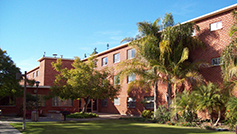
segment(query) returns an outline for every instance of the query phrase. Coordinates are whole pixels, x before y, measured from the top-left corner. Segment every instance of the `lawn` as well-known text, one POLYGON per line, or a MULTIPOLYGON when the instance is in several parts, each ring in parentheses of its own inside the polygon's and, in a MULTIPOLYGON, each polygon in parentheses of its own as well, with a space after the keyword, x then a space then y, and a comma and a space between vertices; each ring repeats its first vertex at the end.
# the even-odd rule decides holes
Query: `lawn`
MULTIPOLYGON (((205 130, 197 128, 187 127, 172 126, 153 123, 142 123, 134 122, 126 120, 95 120, 97 121, 77 122, 36 122, 26 123, 26 130, 22 133, 27 134, 54 134, 52 133, 59 134, 112 134, 235 134, 232 132, 221 132, 209 130, 205 130)), ((22 127, 22 123, 12 123, 13 126, 21 131, 22 127)))

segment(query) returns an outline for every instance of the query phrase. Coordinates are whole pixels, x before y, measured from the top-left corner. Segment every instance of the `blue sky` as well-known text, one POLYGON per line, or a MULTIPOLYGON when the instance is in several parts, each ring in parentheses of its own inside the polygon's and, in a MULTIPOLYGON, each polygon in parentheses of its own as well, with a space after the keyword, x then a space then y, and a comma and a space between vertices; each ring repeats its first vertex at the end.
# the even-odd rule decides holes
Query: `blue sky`
POLYGON ((165 13, 173 13, 175 23, 186 21, 228 6, 237 3, 236 0, 115 0, 34 0, 0 0, 0 48, 7 51, 8 54, 16 64, 22 71, 28 71, 38 66, 40 64, 36 61, 43 56, 44 52, 46 52, 46 56, 51 57, 55 53, 64 57, 72 59, 76 56, 83 58, 85 53, 88 55, 93 52, 93 51, 96 46, 98 53, 106 50, 107 42, 110 46, 110 48, 120 45, 121 40, 126 37, 134 37, 138 32, 136 22, 149 21, 153 22, 155 19, 164 17, 165 13))

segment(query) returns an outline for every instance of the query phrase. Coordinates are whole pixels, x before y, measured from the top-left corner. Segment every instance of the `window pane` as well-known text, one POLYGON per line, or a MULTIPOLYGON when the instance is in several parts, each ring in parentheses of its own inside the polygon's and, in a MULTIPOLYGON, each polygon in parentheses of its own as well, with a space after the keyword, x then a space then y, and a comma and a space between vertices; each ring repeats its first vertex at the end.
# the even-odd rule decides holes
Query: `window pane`
POLYGON ((114 105, 120 105, 120 98, 114 98, 114 105))
POLYGON ((114 79, 113 82, 114 80, 114 85, 120 85, 120 77, 121 76, 117 75, 115 77, 114 75, 114 79))
POLYGON ((107 57, 103 58, 102 59, 102 66, 108 65, 107 64, 107 57))
POLYGON ((131 49, 127 51, 127 59, 130 59, 135 57, 135 49, 131 49))
POLYGON ((0 105, 9 106, 14 106, 16 103, 16 99, 14 97, 8 96, 9 97, 5 97, 1 99, 0 100, 0 105))
POLYGON ((216 58, 213 58, 212 60, 212 64, 213 66, 217 66, 221 65, 220 61, 220 57, 216 58))
POLYGON ((210 25, 210 30, 212 31, 217 30, 222 28, 222 21, 217 22, 213 23, 210 25))
POLYGON ((52 97, 52 106, 73 106, 73 101, 71 99, 67 100, 63 100, 58 97, 54 97, 53 99, 52 97))
POLYGON ((154 108, 154 97, 149 97, 151 96, 147 97, 144 97, 144 98, 146 102, 145 107, 148 108, 154 108))
POLYGON ((114 54, 113 59, 114 57, 114 63, 116 63, 120 61, 120 53, 116 53, 118 54, 114 54))
POLYGON ((107 99, 102 99, 104 100, 101 100, 102 107, 107 107, 107 99))
POLYGON ((127 107, 130 108, 135 108, 135 103, 136 105, 135 98, 131 97, 128 97, 127 100, 127 107))
POLYGON ((135 80, 135 74, 132 74, 128 76, 127 79, 127 83, 131 83, 130 82, 135 80))

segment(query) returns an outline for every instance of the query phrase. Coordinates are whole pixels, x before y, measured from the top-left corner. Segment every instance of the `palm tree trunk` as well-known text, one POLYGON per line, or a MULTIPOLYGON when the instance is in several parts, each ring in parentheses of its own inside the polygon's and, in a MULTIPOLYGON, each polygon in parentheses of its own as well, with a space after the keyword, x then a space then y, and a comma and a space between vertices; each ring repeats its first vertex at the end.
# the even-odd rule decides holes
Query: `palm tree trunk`
POLYGON ((157 103, 158 89, 158 83, 159 82, 155 81, 154 86, 154 117, 156 117, 155 113, 157 109, 157 103))
POLYGON ((175 110, 175 120, 178 120, 177 110, 176 106, 177 108, 176 99, 177 91, 176 86, 177 84, 175 79, 174 86, 174 96, 175 110))
POLYGON ((214 125, 214 126, 218 126, 217 125, 221 117, 221 110, 219 110, 218 113, 218 118, 214 125))
MULTIPOLYGON (((171 93, 172 89, 171 84, 169 81, 167 84, 167 99, 168 109, 170 107, 171 101, 171 93)), ((169 80, 169 78, 166 79, 169 80)))
POLYGON ((212 126, 213 123, 211 113, 210 114, 209 109, 208 111, 207 109, 208 113, 211 123, 212 126))

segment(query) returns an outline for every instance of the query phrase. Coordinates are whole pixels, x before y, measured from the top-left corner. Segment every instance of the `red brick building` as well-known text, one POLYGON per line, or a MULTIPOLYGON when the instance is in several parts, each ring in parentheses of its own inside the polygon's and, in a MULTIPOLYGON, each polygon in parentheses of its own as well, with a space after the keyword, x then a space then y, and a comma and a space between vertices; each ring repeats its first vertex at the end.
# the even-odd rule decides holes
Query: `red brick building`
MULTIPOLYGON (((194 61, 202 59, 214 66, 207 68, 200 70, 206 81, 210 81, 222 84, 221 72, 219 58, 224 47, 230 43, 229 31, 233 21, 232 13, 231 12, 235 9, 237 9, 237 4, 235 4, 230 6, 205 15, 195 18, 183 23, 191 22, 195 22, 200 28, 200 32, 195 31, 194 36, 198 37, 203 41, 206 46, 206 49, 197 49, 191 52, 191 59, 194 61)), ((128 95, 127 90, 128 82, 134 80, 135 76, 130 75, 126 81, 125 79, 121 85, 122 87, 119 96, 112 101, 108 99, 100 100, 92 100, 88 107, 88 111, 109 113, 130 114, 139 115, 144 110, 143 105, 139 102, 141 102, 143 98, 150 100, 151 104, 146 104, 145 108, 152 109, 153 107, 152 101, 153 99, 153 92, 147 92, 139 90, 132 90, 128 95)), ((40 82, 38 93, 41 99, 41 108, 43 113, 46 114, 51 112, 65 110, 76 111, 80 111, 83 105, 84 101, 75 100, 71 100, 63 101, 58 98, 49 99, 44 101, 43 96, 48 94, 49 89, 53 84, 54 78, 56 71, 52 69, 51 63, 56 61, 57 58, 49 57, 43 57, 39 59, 40 65, 27 73, 27 77, 30 79, 34 79, 40 82)), ((105 67, 115 67, 120 62, 134 57, 135 50, 130 47, 126 44, 123 44, 116 47, 97 54, 97 69, 101 69, 105 67)), ((0 105, 0 109, 2 110, 2 114, 16 114, 19 110, 22 104, 22 99, 18 97, 13 105, 0 105)), ((166 104, 166 94, 167 90, 166 83, 158 85, 159 97, 159 104, 166 104)), ((62 60, 64 67, 71 68, 71 64, 73 61, 73 59, 66 59, 62 58, 62 60)), ((32 87, 28 87, 27 92, 32 94, 36 94, 36 86, 32 87)), ((11 101, 9 98, 9 102, 11 101)))

